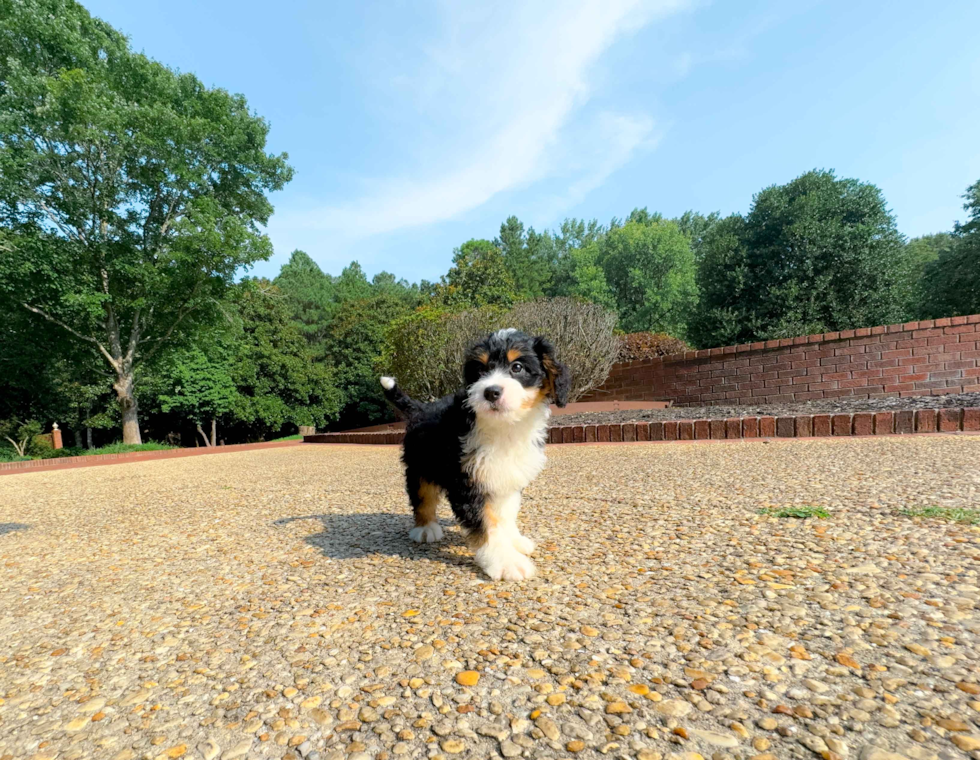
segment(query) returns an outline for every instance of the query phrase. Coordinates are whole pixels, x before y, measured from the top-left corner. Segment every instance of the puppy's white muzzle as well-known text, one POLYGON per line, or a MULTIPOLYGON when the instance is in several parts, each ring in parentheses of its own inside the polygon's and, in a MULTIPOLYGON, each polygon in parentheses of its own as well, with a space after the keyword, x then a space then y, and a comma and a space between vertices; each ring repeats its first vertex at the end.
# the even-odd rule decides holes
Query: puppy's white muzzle
POLYGON ((468 392, 467 404, 480 417, 486 419, 498 419, 502 421, 513 421, 523 417, 531 405, 527 402, 537 395, 537 388, 526 388, 507 373, 497 370, 485 376, 472 385, 468 392))

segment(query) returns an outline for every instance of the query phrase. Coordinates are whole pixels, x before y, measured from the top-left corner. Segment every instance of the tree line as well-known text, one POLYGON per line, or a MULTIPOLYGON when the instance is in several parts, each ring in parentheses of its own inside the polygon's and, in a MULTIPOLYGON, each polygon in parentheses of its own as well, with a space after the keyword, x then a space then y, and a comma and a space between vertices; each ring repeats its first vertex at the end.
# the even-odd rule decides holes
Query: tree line
POLYGON ((966 219, 947 232, 908 240, 901 234, 879 188, 817 169, 757 193, 745 215, 688 212, 674 219, 641 208, 607 223, 568 218, 555 230, 538 231, 511 215, 493 240, 469 240, 454 251, 451 267, 437 282, 410 283, 384 271, 369 279, 355 261, 336 276, 323 272, 310 256, 297 250, 272 281, 242 275, 273 252, 263 228, 273 211, 268 197, 293 176, 287 155, 266 152, 268 125, 243 99, 132 51, 125 37, 71 0, 0 0, 0 388, 0 421, 14 438, 32 423, 58 421, 78 447, 115 438, 137 445, 143 436, 206 445, 293 433, 298 425, 349 427, 377 422, 390 416, 376 383, 377 372, 413 348, 399 342, 450 315, 476 310, 502 315, 524 302, 560 298, 592 303, 614 313, 618 331, 661 333, 704 347, 980 311, 980 181, 965 191, 966 219))

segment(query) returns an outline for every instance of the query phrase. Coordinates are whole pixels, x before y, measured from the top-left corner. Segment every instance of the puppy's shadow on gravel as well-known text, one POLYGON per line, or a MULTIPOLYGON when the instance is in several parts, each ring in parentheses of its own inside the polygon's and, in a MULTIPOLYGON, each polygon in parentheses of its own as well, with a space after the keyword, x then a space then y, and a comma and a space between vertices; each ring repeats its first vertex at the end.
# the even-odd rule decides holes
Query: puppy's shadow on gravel
POLYGON ((0 537, 16 531, 27 530, 32 526, 20 523, 0 523, 0 537))
POLYGON ((348 559, 379 555, 395 556, 413 559, 428 558, 454 565, 465 565, 468 558, 459 555, 459 549, 465 545, 458 530, 449 530, 452 520, 440 520, 445 536, 440 542, 426 544, 418 544, 411 540, 408 535, 413 523, 410 517, 388 513, 354 513, 350 514, 320 514, 281 518, 272 523, 276 526, 283 526, 300 521, 315 523, 319 531, 303 537, 306 542, 321 551, 324 556, 334 559, 348 559))

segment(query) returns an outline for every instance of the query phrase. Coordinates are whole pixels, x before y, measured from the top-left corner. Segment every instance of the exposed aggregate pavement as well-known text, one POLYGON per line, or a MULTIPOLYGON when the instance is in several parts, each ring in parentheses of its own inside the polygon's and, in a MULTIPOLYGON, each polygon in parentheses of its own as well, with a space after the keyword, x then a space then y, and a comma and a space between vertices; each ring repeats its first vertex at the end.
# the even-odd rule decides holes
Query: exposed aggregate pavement
POLYGON ((455 527, 441 544, 417 546, 407 539, 411 521, 396 448, 319 445, 11 476, 0 480, 0 760, 75 760, 304 758, 308 760, 511 757, 658 760, 813 758, 868 760, 980 758, 980 527, 903 516, 900 509, 927 506, 976 507, 980 504, 980 436, 924 437, 551 448, 549 468, 526 491, 520 527, 537 542, 538 577, 521 583, 492 583, 480 575, 455 527), (759 515, 761 507, 824 506, 830 519, 791 520, 759 515))

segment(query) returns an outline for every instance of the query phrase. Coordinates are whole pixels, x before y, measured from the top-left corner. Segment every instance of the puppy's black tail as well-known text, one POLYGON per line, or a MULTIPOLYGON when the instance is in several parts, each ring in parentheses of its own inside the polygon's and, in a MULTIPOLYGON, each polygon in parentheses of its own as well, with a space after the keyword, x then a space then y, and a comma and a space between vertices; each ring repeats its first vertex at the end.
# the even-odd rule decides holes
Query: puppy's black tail
POLYGON ((394 377, 384 376, 379 379, 384 390, 384 394, 390 403, 405 414, 410 414, 416 411, 420 408, 420 404, 408 396, 397 384, 394 377))

